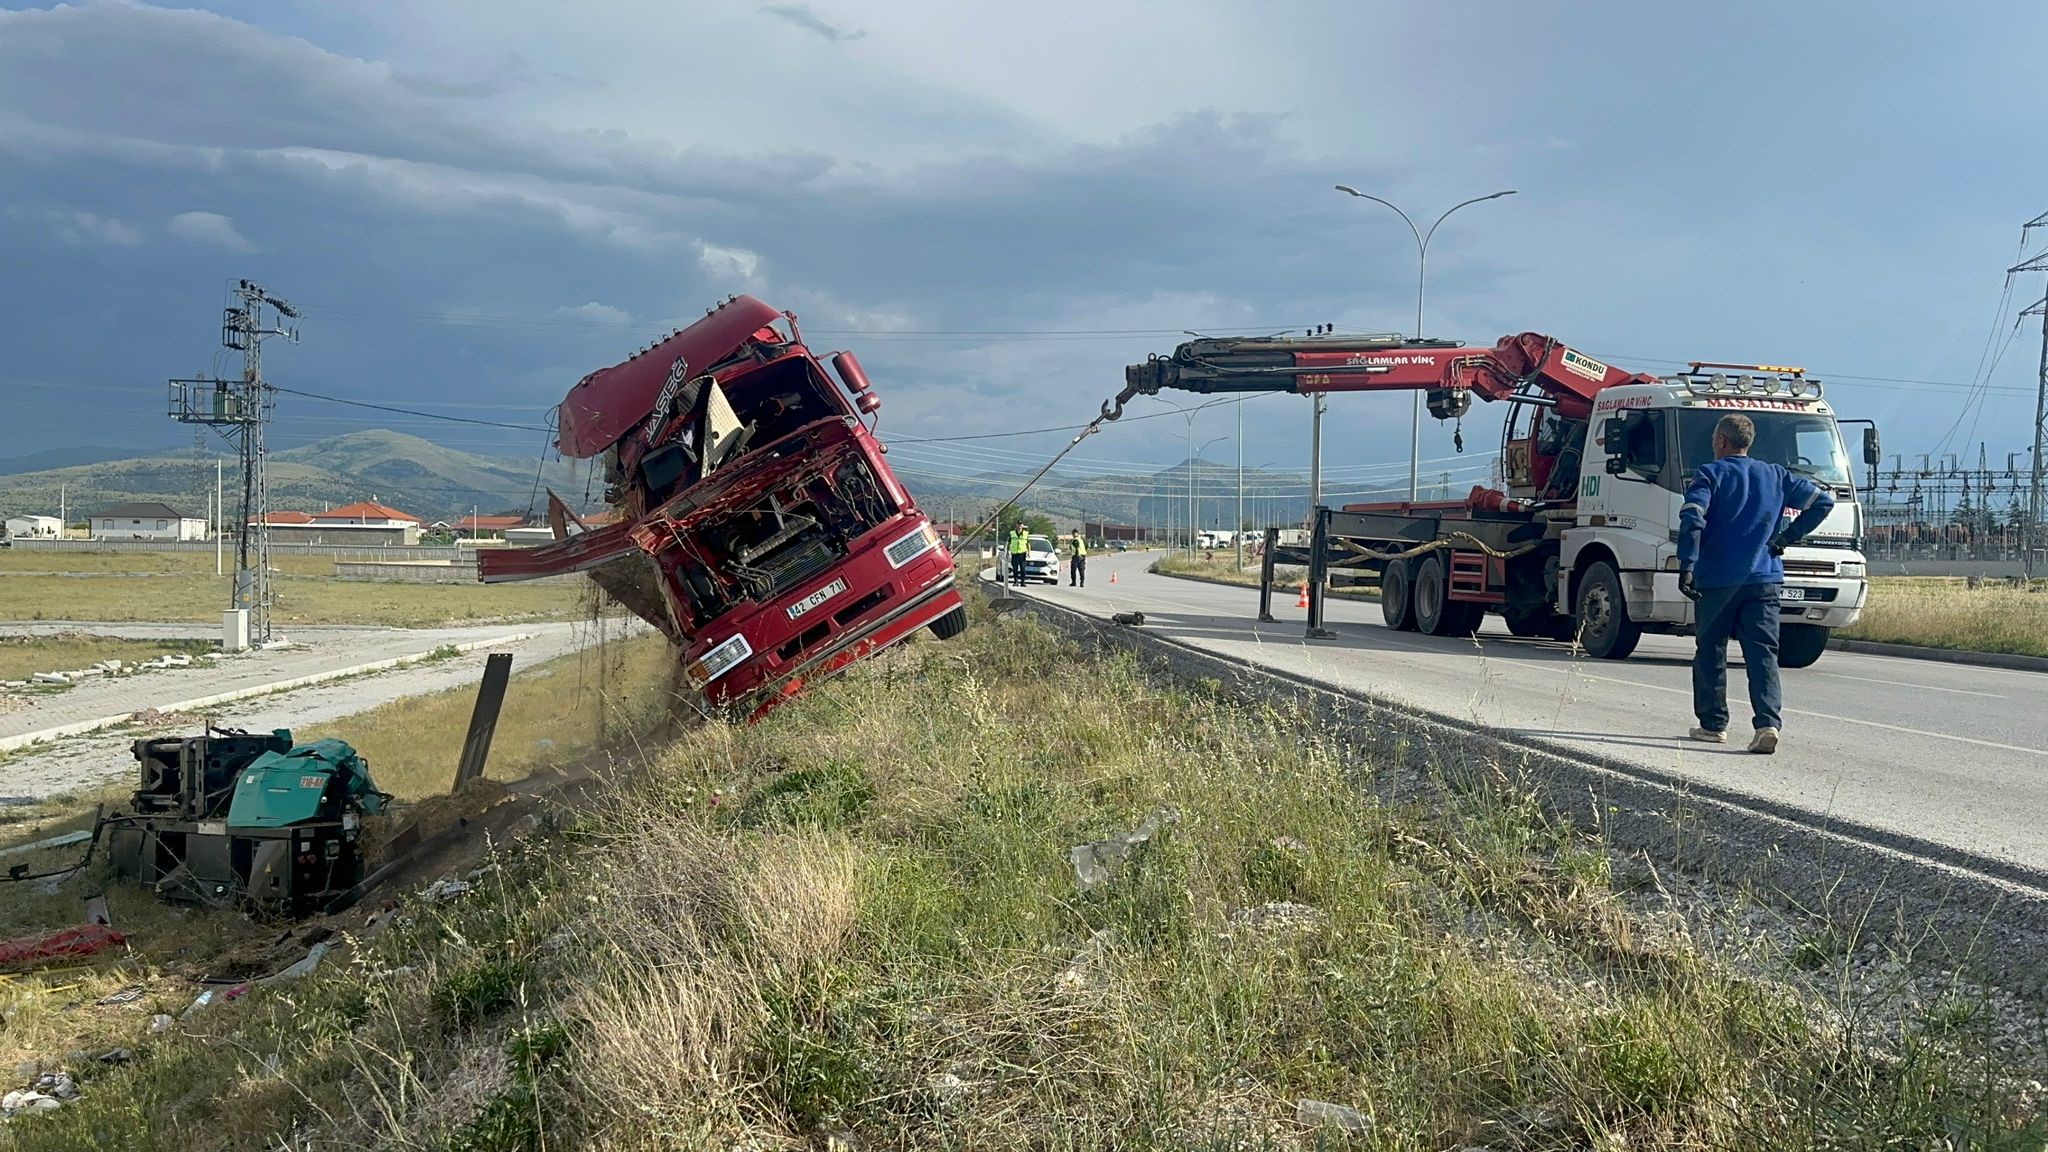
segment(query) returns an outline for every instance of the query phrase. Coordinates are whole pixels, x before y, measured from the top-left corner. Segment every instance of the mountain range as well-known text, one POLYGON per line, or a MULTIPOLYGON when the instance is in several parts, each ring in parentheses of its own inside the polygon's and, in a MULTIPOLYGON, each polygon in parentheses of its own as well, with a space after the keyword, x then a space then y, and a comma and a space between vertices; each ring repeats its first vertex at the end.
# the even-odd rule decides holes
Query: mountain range
MULTIPOLYGON (((584 462, 525 460, 461 452, 400 432, 370 428, 271 453, 267 467, 271 509, 313 511, 366 499, 393 506, 429 522, 470 512, 522 513, 545 506, 541 488, 551 488, 578 509, 594 511, 599 492, 587 482, 584 462)), ((193 516, 204 515, 213 489, 216 458, 187 450, 135 453, 113 448, 85 447, 47 451, 0 461, 0 515, 66 513, 75 524, 102 507, 133 500, 160 501, 193 516)), ((1066 524, 1085 520, 1163 526, 1187 521, 1190 472, 1203 527, 1228 527, 1236 511, 1237 468, 1200 459, 1152 471, 1077 478, 1049 476, 1031 488, 1021 505, 1066 524)), ((1004 470, 936 475, 905 463, 900 477, 925 509, 936 519, 973 521, 987 515, 1024 485, 1031 473, 1004 470)), ((1297 523, 1306 516, 1305 479, 1298 474, 1245 469, 1245 517, 1259 523, 1297 523)), ((233 458, 226 461, 227 507, 238 509, 238 478, 233 458)))
MULTIPOLYGON (((450 449, 409 434, 370 428, 268 454, 266 472, 271 509, 308 511, 373 499, 429 521, 471 512, 518 513, 545 505, 545 496, 534 497, 538 486, 551 487, 573 506, 584 504, 583 464, 484 456, 450 449)), ((215 457, 185 450, 110 458, 94 458, 115 449, 59 449, 0 463, 0 515, 57 514, 61 505, 73 524, 102 507, 133 500, 161 501, 190 516, 204 516, 215 485, 215 457), (9 467, 25 463, 43 467, 9 467)), ((226 460, 226 503, 231 512, 240 506, 236 460, 226 460)))

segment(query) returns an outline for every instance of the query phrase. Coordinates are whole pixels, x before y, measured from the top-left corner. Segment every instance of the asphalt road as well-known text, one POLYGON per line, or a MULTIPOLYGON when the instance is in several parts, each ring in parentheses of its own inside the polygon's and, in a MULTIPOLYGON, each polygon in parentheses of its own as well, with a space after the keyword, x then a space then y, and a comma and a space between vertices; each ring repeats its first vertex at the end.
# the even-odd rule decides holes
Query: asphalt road
POLYGON ((1103 618, 1115 612, 1143 611, 1148 630, 1213 652, 1578 752, 1587 752, 1766 800, 1821 822, 1846 820, 2048 875, 2048 675, 1831 651, 1810 669, 1784 671, 1784 740, 1774 757, 1746 753, 1749 710, 1738 650, 1730 649, 1731 743, 1707 746, 1682 738, 1691 725, 1690 638, 1649 636, 1626 662, 1589 659, 1561 643, 1511 638, 1494 617, 1475 639, 1453 640, 1387 630, 1376 603, 1329 599, 1325 622, 1338 639, 1307 641, 1295 594, 1274 594, 1274 624, 1256 623, 1257 591, 1158 576, 1145 571, 1157 554, 1091 556, 1088 588, 1036 585, 1025 592, 1103 618))

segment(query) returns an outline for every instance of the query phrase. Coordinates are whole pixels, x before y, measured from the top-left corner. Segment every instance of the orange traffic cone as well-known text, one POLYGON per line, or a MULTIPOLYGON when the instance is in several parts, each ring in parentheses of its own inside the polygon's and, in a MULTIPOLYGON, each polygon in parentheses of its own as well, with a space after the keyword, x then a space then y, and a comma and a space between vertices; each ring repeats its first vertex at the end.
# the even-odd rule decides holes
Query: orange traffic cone
POLYGON ((1301 587, 1299 596, 1295 607, 1301 609, 1305 609, 1309 608, 1308 588, 1305 582, 1301 587))
POLYGON ((1113 569, 1110 574, 1110 578, 1109 583, 1114 584, 1119 583, 1118 573, 1113 569))

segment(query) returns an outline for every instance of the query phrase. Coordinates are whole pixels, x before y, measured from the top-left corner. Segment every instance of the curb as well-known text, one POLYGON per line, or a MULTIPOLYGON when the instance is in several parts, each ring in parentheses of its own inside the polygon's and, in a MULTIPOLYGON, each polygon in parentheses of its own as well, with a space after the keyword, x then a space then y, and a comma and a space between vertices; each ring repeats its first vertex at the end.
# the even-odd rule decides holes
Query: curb
POLYGON ((1505 783, 1553 815, 1597 831, 1608 848, 1746 887, 1790 913, 1920 925, 1935 962, 1983 970, 1992 981, 2031 1001, 2048 995, 2048 872, 1695 781, 1681 780, 1640 765, 1559 748, 1546 742, 1200 649, 1184 641, 1110 623, 1068 606, 1032 597, 1027 610, 1073 640, 1139 656, 1158 674, 1250 702, 1296 701, 1345 741, 1350 753, 1376 769, 1361 781, 1365 790, 1390 802, 1426 802, 1446 788, 1467 790, 1505 783))
POLYGON ((1828 648, 1854 653, 2033 672, 2048 672, 2048 657, 1969 651, 1849 639, 1830 639, 1828 648))
MULTIPOLYGON (((438 651, 439 647, 428 651, 399 656, 167 704, 148 706, 162 712, 190 711, 214 705, 313 685, 360 674, 386 670, 424 661, 438 651)), ((0 737, 0 752, 13 751, 39 743, 87 733, 128 723, 133 711, 119 715, 75 722, 7 737, 0 737)), ((483 648, 533 639, 538 633, 526 632, 468 642, 451 646, 460 654, 483 648)))
MULTIPOLYGON (((2048 672, 2048 657, 1981 652, 1849 639, 1830 639, 1827 648, 1852 653, 2032 672, 2048 672)), ((1147 573, 1167 578, 1244 589, 1256 593, 1257 585, 1244 585, 1204 575, 1164 572, 1148 566, 1147 573)), ((1377 595, 1331 590, 1332 597, 1371 603, 1379 601, 1377 595)))

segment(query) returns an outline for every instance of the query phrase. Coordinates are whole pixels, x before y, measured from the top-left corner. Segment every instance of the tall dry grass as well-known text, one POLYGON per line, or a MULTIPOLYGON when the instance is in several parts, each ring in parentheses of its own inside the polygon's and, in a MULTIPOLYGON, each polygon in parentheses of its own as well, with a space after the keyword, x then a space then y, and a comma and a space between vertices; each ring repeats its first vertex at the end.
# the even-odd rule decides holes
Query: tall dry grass
POLYGON ((1879 578, 1874 580, 1865 610, 1857 625, 1839 632, 1844 637, 1872 641, 1985 652, 2048 656, 2048 583, 2037 582, 2025 589, 1989 583, 1973 589, 1964 580, 1940 578, 1879 578))
MULTIPOLYGON (((1135 660, 1089 658, 1030 622, 978 618, 967 637, 871 660, 752 728, 699 727, 609 781, 590 805, 508 848, 463 901, 408 908, 404 919, 318 979, 200 1016, 141 1060, 94 1079, 80 1105, 9 1132, 28 1148, 274 1148, 285 1142, 414 1149, 709 1148, 1215 1149, 2038 1148, 2045 1135, 2021 1065, 1983 1019, 1907 1007, 1849 1030, 1840 1010, 1767 949, 1734 963, 1678 918, 1624 899, 1598 837, 1546 817, 1509 775, 1485 765, 1440 764, 1461 786, 1413 807, 1376 804, 1362 788, 1377 773, 1333 733, 1286 709, 1234 706, 1199 686, 1162 683, 1135 660), (1094 888, 1079 887, 1069 850, 1134 828, 1156 812, 1159 828, 1094 888), (1303 1100, 1352 1108, 1364 1132, 1316 1128, 1303 1100)), ((1851 927, 1805 963, 1843 965, 1860 944, 1851 927)))

